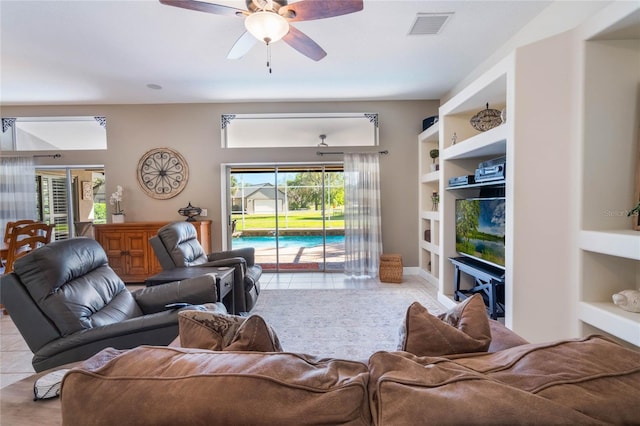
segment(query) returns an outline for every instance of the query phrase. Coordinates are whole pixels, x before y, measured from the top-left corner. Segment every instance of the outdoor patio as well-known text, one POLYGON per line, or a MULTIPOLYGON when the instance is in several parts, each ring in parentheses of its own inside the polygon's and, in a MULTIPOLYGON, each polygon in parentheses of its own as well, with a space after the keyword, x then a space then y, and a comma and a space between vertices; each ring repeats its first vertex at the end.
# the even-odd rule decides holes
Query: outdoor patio
MULTIPOLYGON (((276 247, 260 248, 256 248, 256 263, 260 264, 265 270, 275 270, 276 262, 280 262, 280 269, 291 270, 321 270, 323 259, 323 245, 309 247, 285 247, 279 249, 279 260, 277 257, 276 247)), ((344 243, 326 244, 326 269, 332 271, 342 271, 344 268, 344 243)))

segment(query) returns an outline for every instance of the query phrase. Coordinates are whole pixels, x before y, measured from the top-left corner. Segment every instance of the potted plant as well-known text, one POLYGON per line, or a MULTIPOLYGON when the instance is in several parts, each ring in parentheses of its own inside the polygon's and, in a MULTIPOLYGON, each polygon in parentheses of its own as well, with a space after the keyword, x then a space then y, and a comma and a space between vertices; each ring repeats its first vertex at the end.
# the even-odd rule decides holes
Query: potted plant
POLYGON ((439 199, 439 195, 437 191, 434 191, 432 194, 431 198, 432 202, 432 209, 433 211, 437 211, 438 209, 439 199))
POLYGON ((112 193, 110 200, 110 204, 114 206, 114 210, 112 216, 112 223, 124 223, 124 211, 121 207, 121 203, 123 198, 123 189, 121 185, 117 185, 116 192, 112 193))
POLYGON ((436 160, 439 156, 439 150, 437 149, 432 149, 430 152, 430 157, 431 157, 433 162, 431 166, 431 170, 434 171, 438 170, 439 168, 439 164, 436 164, 436 160))

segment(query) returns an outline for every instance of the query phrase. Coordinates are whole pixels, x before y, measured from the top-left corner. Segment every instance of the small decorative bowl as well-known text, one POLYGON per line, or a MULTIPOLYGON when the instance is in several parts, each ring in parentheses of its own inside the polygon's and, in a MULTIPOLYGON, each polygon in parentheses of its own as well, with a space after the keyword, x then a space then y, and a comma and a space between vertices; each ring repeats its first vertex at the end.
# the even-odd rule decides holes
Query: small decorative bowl
POLYGON ((186 221, 197 221, 194 217, 199 215, 202 211, 202 209, 201 208, 192 206, 190 202, 189 202, 188 206, 179 209, 178 212, 181 215, 187 217, 186 221))
POLYGON ((503 121, 501 117, 501 111, 494 109, 489 108, 488 102, 485 109, 479 112, 471 118, 470 123, 473 128, 479 131, 483 132, 491 129, 500 125, 503 121))

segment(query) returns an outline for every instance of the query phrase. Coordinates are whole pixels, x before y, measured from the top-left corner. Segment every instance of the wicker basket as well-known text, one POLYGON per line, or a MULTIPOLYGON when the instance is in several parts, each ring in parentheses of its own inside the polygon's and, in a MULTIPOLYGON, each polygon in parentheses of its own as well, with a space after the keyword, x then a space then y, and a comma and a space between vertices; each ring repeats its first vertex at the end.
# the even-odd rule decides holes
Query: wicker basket
POLYGON ((379 277, 380 281, 390 283, 402 283, 403 269, 402 259, 401 255, 397 254, 384 254, 380 256, 379 277))

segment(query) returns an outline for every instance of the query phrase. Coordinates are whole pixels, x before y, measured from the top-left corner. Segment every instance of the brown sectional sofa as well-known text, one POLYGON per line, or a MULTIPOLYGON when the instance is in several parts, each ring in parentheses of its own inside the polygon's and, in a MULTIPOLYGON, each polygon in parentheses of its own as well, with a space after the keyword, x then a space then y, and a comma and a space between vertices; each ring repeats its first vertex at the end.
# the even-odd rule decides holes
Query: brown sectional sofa
POLYGON ((526 344, 490 354, 460 355, 453 357, 416 357, 407 353, 378 352, 369 359, 369 390, 370 406, 375 424, 383 425, 449 424, 640 424, 640 354, 621 347, 601 337, 592 336, 584 339, 554 342, 549 344, 526 344))
POLYGON ((417 336, 443 342, 458 353, 459 332, 484 339, 489 329, 490 345, 482 352, 419 356, 403 350, 376 352, 366 362, 325 358, 301 354, 281 352, 274 332, 257 315, 246 319, 218 319, 203 323, 209 331, 195 330, 198 318, 181 312, 181 342, 197 347, 141 347, 127 351, 105 350, 65 375, 61 394, 64 425, 111 424, 188 425, 318 425, 515 424, 640 424, 640 353, 598 336, 531 345, 496 321, 469 321, 478 315, 470 302, 464 310, 438 319, 443 322, 452 321, 450 330, 409 307, 402 341, 404 346, 417 347, 409 341, 417 336), (434 332, 429 336, 424 332, 427 328, 434 332))

